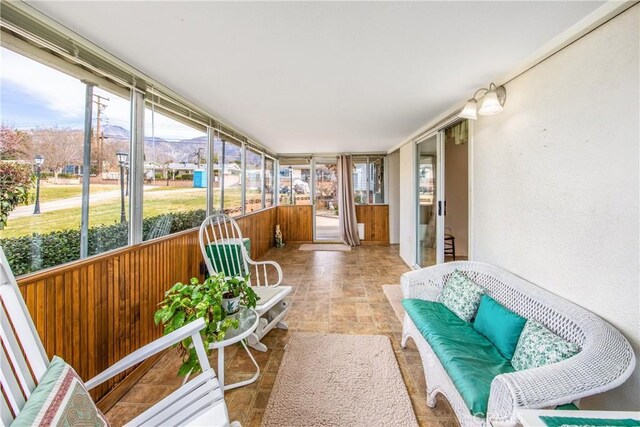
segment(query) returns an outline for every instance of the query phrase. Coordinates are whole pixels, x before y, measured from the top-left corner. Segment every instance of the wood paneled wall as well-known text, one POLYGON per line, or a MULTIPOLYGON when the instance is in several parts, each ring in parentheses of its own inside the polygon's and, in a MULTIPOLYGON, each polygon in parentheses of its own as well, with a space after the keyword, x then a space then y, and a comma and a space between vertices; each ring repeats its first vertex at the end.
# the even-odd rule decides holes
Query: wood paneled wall
POLYGON ((313 241, 313 207, 310 205, 287 205, 287 206, 277 206, 277 223, 280 225, 284 242, 309 242, 313 241))
MULTIPOLYGON (((74 367, 84 380, 88 380, 125 356, 162 335, 162 328, 154 325, 153 316, 166 290, 178 281, 186 281, 193 276, 202 278, 200 267, 202 257, 198 241, 198 229, 192 229, 151 241, 19 278, 18 282, 48 356, 59 355, 74 367)), ((275 207, 237 219, 245 236, 252 239, 252 256, 257 259, 273 246, 273 231, 275 227, 277 212, 275 207)), ((126 377, 130 371, 92 390, 93 399, 102 399, 118 383, 126 377)), ((112 394, 108 400, 112 403, 120 397, 112 394)), ((119 387, 118 393, 124 394, 128 388, 119 387)))
POLYGON ((365 238, 362 242, 363 245, 389 245, 389 205, 356 205, 356 215, 358 223, 364 223, 365 227, 365 238))

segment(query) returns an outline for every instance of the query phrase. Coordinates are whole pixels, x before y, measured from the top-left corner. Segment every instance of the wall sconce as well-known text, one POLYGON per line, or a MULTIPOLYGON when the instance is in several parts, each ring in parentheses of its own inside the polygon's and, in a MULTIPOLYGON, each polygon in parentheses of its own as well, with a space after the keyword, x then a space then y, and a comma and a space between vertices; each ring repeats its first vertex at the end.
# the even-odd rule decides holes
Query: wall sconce
POLYGON ((504 104, 506 100, 506 90, 504 86, 497 87, 494 83, 490 83, 489 89, 483 88, 477 90, 472 98, 468 100, 458 117, 467 119, 476 120, 478 112, 481 115, 493 115, 502 112, 504 104), (478 101, 477 97, 481 92, 485 92, 480 99, 480 108, 477 110, 477 105, 478 101))

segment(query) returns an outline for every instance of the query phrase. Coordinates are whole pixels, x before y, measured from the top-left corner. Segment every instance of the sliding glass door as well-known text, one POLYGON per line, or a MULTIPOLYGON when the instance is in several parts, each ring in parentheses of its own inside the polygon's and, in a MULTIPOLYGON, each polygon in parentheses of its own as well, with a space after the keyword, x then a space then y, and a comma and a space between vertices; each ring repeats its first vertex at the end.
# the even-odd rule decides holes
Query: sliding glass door
POLYGON ((443 175, 444 155, 443 144, 444 138, 442 132, 437 132, 418 144, 417 169, 418 174, 417 181, 417 204, 418 208, 417 217, 417 264, 421 267, 431 266, 444 261, 444 205, 443 200, 444 188, 443 175))

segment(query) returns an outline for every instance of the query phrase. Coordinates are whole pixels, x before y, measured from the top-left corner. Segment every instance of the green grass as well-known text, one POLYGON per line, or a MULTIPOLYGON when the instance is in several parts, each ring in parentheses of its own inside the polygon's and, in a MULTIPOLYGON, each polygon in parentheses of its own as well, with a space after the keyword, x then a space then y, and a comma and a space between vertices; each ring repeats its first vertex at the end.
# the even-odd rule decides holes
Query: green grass
MULTIPOLYGON (((206 208, 206 189, 197 189, 189 187, 164 187, 160 186, 144 190, 143 217, 151 217, 170 212, 180 212, 206 208)), ((0 238, 11 238, 38 233, 42 234, 58 230, 80 228, 81 207, 79 206, 48 212, 44 209, 40 215, 29 215, 24 217, 9 219, 7 226, 0 233, 0 238)), ((90 204, 89 215, 89 227, 114 224, 120 221, 120 198, 116 195, 114 198, 90 204)), ((81 194, 81 186, 57 186, 47 188, 47 201, 60 200, 81 194), (61 187, 79 187, 77 188, 63 188, 61 187)), ((241 192, 239 188, 225 189, 224 205, 225 209, 241 206, 241 192)), ((99 192, 119 189, 119 186, 105 185, 96 185, 91 188, 93 193, 96 188, 99 192)), ((220 189, 214 189, 214 203, 217 208, 219 203, 220 189)), ((257 198, 261 193, 252 191, 247 193, 247 200, 257 198)), ((128 216, 128 199, 125 204, 125 211, 128 216)), ((43 190, 41 197, 45 194, 43 190)))
MULTIPOLYGON (((82 194, 82 185, 67 185, 43 184, 40 189, 40 202, 47 202, 81 196, 82 194)), ((90 186, 90 190, 91 194, 101 193, 102 192, 118 190, 120 185, 102 184, 95 184, 90 186)))

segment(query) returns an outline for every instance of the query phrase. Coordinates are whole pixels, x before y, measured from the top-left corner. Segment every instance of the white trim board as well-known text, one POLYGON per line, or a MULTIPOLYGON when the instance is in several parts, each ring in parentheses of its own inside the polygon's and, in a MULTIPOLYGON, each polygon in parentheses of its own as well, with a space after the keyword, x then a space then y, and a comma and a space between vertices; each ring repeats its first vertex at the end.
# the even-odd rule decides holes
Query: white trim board
MULTIPOLYGON (((507 83, 524 73, 610 20, 638 3, 638 0, 627 0, 623 1, 609 0, 609 1, 545 44, 522 61, 511 70, 493 81, 499 86, 507 83)), ((462 100, 423 126, 403 141, 388 150, 388 155, 404 145, 413 141, 425 134, 436 130, 446 122, 450 122, 463 106, 462 100)))

